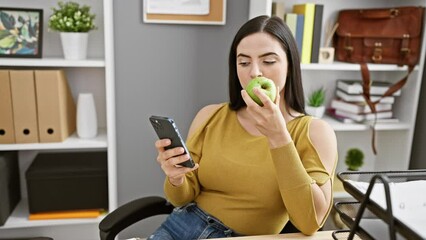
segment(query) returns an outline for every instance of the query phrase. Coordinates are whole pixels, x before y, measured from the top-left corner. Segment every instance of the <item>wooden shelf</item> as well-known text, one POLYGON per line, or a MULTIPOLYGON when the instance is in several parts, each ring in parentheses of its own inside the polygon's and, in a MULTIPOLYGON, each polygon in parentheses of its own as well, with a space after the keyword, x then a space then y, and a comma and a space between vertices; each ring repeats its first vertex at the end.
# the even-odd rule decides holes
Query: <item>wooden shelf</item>
POLYGON ((63 142, 47 143, 38 143, 16 144, 0 144, 0 151, 25 150, 44 150, 67 149, 103 149, 108 147, 107 137, 107 133, 106 129, 99 129, 98 134, 95 138, 91 139, 82 139, 78 137, 76 133, 73 134, 63 142))
POLYGON ((0 58, 0 66, 21 67, 85 67, 89 68, 94 67, 105 67, 105 59, 97 59, 75 60, 68 60, 61 58, 51 58, 29 59, 7 58, 0 58))
POLYGON ((94 218, 85 218, 65 219, 43 220, 28 220, 29 213, 28 206, 28 199, 22 199, 18 204, 4 225, 0 227, 0 230, 5 229, 21 228, 34 227, 45 227, 43 226, 49 227, 57 225, 71 225, 76 224, 95 223, 97 224, 104 218, 105 214, 101 215, 100 217, 94 218))

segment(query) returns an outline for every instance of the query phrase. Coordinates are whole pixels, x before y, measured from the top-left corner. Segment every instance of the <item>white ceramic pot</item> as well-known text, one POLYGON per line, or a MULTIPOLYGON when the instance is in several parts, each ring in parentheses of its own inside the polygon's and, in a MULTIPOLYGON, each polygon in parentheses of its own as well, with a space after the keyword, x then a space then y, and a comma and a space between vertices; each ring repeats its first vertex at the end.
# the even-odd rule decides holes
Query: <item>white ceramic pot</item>
POLYGON ((94 99, 92 93, 80 93, 78 97, 77 106, 77 134, 80 138, 93 138, 97 136, 97 131, 98 127, 97 124, 97 117, 95 104, 94 99))
POLYGON ((60 32, 62 47, 63 48, 64 58, 70 60, 79 60, 86 59, 87 57, 88 32, 60 32))
POLYGON ((315 107, 309 106, 305 106, 305 109, 306 113, 310 115, 318 118, 322 118, 325 112, 325 106, 315 107))

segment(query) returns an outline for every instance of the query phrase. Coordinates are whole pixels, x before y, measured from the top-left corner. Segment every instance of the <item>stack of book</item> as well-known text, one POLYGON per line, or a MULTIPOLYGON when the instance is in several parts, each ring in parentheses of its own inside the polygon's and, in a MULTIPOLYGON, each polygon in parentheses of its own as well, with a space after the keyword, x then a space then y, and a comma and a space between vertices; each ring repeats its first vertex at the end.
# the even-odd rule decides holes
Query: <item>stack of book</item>
POLYGON ((370 97, 372 101, 380 100, 380 102, 375 105, 377 114, 372 113, 370 107, 367 105, 363 96, 362 81, 358 80, 337 80, 336 89, 336 98, 331 101, 330 107, 327 111, 329 115, 338 120, 345 123, 364 122, 374 121, 377 117, 377 122, 386 123, 391 123, 398 122, 398 119, 393 117, 392 107, 395 100, 395 96, 401 96, 401 90, 399 90, 392 95, 382 98, 381 97, 389 88, 393 84, 385 81, 373 81, 370 90, 370 97))
POLYGON ((321 39, 324 5, 312 3, 306 3, 296 4, 292 6, 292 10, 286 12, 284 2, 274 2, 272 6, 272 15, 279 17, 284 20, 290 29, 296 41, 302 64, 317 63, 319 62, 319 52, 321 39))

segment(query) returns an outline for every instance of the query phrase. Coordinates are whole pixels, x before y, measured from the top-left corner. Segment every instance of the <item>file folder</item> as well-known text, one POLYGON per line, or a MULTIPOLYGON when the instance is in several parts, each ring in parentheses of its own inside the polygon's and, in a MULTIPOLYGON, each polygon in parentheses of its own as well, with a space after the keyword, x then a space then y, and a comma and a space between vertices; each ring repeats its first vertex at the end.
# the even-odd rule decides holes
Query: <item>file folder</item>
POLYGON ((6 144, 15 143, 15 136, 13 118, 12 99, 11 94, 10 79, 8 70, 0 70, 0 144, 6 144))
POLYGON ((38 115, 39 137, 41 143, 52 142, 60 142, 64 140, 76 130, 76 107, 67 80, 66 76, 63 70, 35 70, 35 78, 36 94, 38 115))
POLYGON ((39 142, 38 129, 38 125, 35 93, 34 72, 31 70, 10 70, 11 91, 12 99, 13 114, 15 130, 15 137, 16 143, 32 143, 39 142))

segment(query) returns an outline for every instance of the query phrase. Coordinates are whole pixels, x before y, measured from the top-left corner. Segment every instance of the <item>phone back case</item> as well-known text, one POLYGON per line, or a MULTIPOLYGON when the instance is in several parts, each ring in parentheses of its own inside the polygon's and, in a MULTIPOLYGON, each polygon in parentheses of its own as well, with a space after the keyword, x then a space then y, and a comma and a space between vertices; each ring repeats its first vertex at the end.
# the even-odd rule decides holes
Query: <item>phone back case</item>
MULTIPOLYGON (((173 119, 167 117, 155 116, 151 116, 149 119, 153 127, 159 138, 160 139, 165 139, 167 138, 171 140, 171 145, 168 146, 164 149, 169 149, 177 147, 182 147, 185 149, 185 153, 189 153, 182 137, 181 136, 179 131, 173 119)), ((195 165, 192 160, 191 157, 189 160, 179 165, 191 168, 195 165)))

